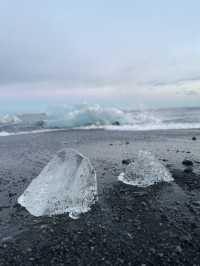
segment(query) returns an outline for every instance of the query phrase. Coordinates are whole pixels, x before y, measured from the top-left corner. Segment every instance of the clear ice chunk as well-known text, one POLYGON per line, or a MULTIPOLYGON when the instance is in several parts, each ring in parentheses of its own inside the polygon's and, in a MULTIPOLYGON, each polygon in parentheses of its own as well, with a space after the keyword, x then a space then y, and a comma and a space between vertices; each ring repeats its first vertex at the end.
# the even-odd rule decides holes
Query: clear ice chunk
POLYGON ((118 180, 123 182, 123 183, 135 186, 142 187, 146 187, 154 184, 160 182, 169 182, 173 181, 173 178, 168 170, 165 166, 161 164, 159 160, 155 158, 153 154, 150 152, 141 150, 138 154, 137 158, 131 163, 127 166, 125 172, 120 174, 118 178, 118 180))
POLYGON ((49 216, 68 213, 71 218, 77 219, 81 213, 84 213, 90 210, 91 205, 95 203, 97 199, 97 186, 96 173, 88 158, 73 149, 65 149, 58 152, 54 157, 44 168, 37 178, 35 178, 24 192, 18 199, 18 203, 27 209, 33 216, 49 216))

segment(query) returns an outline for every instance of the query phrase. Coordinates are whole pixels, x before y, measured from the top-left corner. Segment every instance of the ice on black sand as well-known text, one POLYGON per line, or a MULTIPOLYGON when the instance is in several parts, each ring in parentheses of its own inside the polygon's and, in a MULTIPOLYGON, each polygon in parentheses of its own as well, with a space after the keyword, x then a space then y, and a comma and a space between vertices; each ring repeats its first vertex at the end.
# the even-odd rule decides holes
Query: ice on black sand
POLYGON ((169 182, 173 181, 173 179, 168 169, 157 160, 151 152, 141 150, 138 154, 136 159, 131 163, 127 166, 125 172, 120 174, 118 178, 118 180, 123 182, 123 183, 135 186, 141 187, 145 187, 155 184, 153 183, 164 182, 169 182))
POLYGON ((33 216, 43 216, 45 215, 50 216, 59 214, 68 213, 70 217, 75 219, 78 218, 80 214, 89 211, 92 204, 94 204, 97 199, 97 186, 96 173, 88 158, 73 149, 65 149, 58 152, 54 157, 44 168, 38 177, 35 178, 24 192, 18 199, 18 203, 27 209, 33 216))

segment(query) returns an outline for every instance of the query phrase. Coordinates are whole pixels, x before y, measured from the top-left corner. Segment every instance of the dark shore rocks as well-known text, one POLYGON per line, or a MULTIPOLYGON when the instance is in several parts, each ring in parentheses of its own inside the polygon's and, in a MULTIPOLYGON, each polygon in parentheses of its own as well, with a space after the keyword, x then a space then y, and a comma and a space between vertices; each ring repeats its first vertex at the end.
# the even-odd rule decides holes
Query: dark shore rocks
POLYGON ((190 160, 186 159, 182 161, 182 164, 186 166, 193 166, 193 162, 190 160))
POLYGON ((193 141, 197 140, 197 139, 194 135, 192 138, 193 141))

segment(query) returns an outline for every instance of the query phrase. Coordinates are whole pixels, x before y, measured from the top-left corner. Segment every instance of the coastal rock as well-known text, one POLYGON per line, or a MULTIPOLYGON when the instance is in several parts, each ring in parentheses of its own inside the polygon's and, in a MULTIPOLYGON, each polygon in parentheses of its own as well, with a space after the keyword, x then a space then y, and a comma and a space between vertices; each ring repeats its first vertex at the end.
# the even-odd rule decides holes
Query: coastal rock
POLYGON ((88 158, 87 158, 78 152, 72 149, 65 149, 58 152, 54 157, 44 168, 38 177, 34 179, 25 191, 18 199, 18 203, 27 209, 33 216, 43 216, 45 215, 50 216, 59 214, 68 213, 71 218, 78 218, 80 213, 84 213, 90 210, 91 205, 94 204, 97 199, 97 183, 95 171, 88 158))
POLYGON ((192 137, 192 140, 195 141, 197 139, 194 135, 194 137, 192 137))
POLYGON ((173 179, 170 173, 166 167, 159 162, 150 152, 141 150, 142 151, 139 151, 138 155, 134 162, 131 162, 126 168, 125 173, 121 173, 118 178, 118 180, 123 182, 123 183, 135 186, 142 187, 146 187, 162 181, 168 182, 173 181, 173 179))

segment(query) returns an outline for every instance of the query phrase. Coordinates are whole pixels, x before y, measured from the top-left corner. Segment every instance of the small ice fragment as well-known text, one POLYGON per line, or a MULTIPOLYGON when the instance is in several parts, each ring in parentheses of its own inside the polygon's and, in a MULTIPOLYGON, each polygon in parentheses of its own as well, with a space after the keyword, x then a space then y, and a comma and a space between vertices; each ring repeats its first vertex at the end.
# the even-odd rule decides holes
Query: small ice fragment
POLYGON ((137 158, 131 163, 126 167, 125 173, 121 173, 118 178, 118 180, 123 182, 123 183, 135 186, 141 187, 145 187, 155 184, 153 183, 164 182, 169 182, 173 181, 173 179, 170 173, 167 168, 163 165, 155 158, 151 152, 141 150, 138 154, 137 158))
POLYGON ((89 211, 92 204, 94 204, 97 199, 97 186, 96 173, 88 158, 73 149, 65 149, 58 152, 54 157, 44 168, 38 177, 35 178, 24 192, 18 199, 18 203, 27 209, 33 216, 43 216, 45 215, 50 216, 59 214, 68 213, 71 218, 78 219, 80 214, 89 211))

